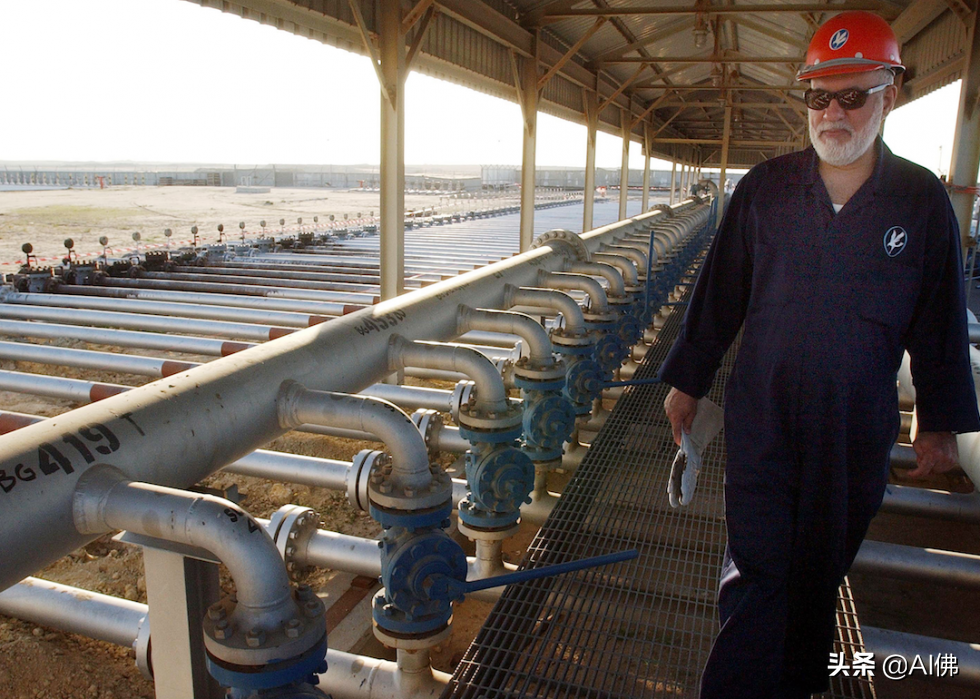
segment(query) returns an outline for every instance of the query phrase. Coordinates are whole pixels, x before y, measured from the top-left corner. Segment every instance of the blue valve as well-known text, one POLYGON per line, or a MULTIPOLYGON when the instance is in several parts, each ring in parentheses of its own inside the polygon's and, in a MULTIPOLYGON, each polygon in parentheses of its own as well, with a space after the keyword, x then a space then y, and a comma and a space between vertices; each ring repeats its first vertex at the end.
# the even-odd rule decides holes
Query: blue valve
POLYGON ((637 558, 639 554, 638 549, 630 549, 625 551, 566 562, 558 564, 514 572, 473 581, 463 581, 446 576, 441 576, 436 579, 429 579, 427 588, 429 596, 433 599, 460 600, 467 594, 486 589, 535 580, 594 567, 604 566, 637 558))

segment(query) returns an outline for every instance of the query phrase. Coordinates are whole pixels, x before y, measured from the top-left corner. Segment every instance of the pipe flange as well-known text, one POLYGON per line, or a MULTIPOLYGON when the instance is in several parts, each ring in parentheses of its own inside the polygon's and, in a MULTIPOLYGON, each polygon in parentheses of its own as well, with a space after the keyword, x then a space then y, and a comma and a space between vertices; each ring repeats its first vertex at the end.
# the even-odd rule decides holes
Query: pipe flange
POLYGON ((310 540, 319 528, 320 515, 309 507, 288 504, 276 511, 270 519, 268 529, 285 563, 290 580, 296 581, 309 567, 304 563, 307 559, 306 553, 310 540))
POLYGON ((675 212, 673 210, 669 205, 665 204, 657 204, 649 209, 649 211, 661 211, 665 213, 668 218, 672 218, 675 212))
POLYGON ((386 647, 410 651, 426 650, 439 645, 450 638, 452 631, 451 625, 452 617, 450 617, 449 623, 443 628, 426 635, 418 636, 410 634, 399 634, 382 627, 375 621, 373 627, 374 636, 386 647))
MULTIPOLYGON (((503 413, 489 411, 485 412, 476 407, 475 403, 468 403, 460 406, 457 422, 461 428, 473 431, 493 433, 511 433, 516 427, 519 435, 522 420, 522 410, 510 404, 503 413)), ((488 439, 484 441, 499 441, 495 439, 488 439)), ((516 437, 508 437, 509 440, 516 437)))
POLYGON ((152 653, 149 619, 148 613, 140 619, 138 630, 132 646, 135 654, 135 659, 137 667, 142 675, 149 680, 153 680, 152 653))
POLYGON ((369 511, 369 485, 370 475, 376 464, 391 463, 391 456, 379 450, 366 449, 359 452, 352 461, 352 465, 347 478, 347 495, 350 505, 356 509, 365 512, 369 511))
POLYGON ((629 295, 617 296, 608 295, 607 300, 610 308, 621 311, 623 306, 627 306, 633 303, 633 299, 629 295))
POLYGON ((455 422, 459 423, 459 417, 460 407, 474 401, 475 397, 474 391, 475 385, 474 381, 463 380, 456 383, 453 389, 450 401, 450 415, 455 422))
POLYGON ((441 414, 438 411, 429 409, 419 409, 412 413, 411 418, 413 422, 422 434, 430 453, 433 454, 439 451, 436 441, 436 436, 445 424, 441 414))
POLYGON ((521 357, 513 366, 515 376, 523 380, 538 382, 548 382, 558 380, 564 380, 566 369, 564 362, 560 360, 552 361, 551 365, 531 365, 530 361, 528 357, 521 357))
POLYGON ((263 612, 257 619, 253 610, 240 609, 233 597, 227 597, 210 607, 203 621, 205 647, 209 656, 220 664, 259 668, 286 658, 299 657, 322 640, 326 634, 325 608, 323 602, 308 585, 300 585, 292 591, 292 597, 275 613, 271 610, 263 612))
POLYGON ((492 542, 504 540, 513 536, 520 530, 520 521, 503 528, 485 528, 468 525, 461 520, 457 521, 457 530, 469 539, 474 541, 478 540, 492 542))
POLYGON ((440 469, 434 469, 430 466, 431 479, 428 486, 423 489, 401 484, 394 475, 391 461, 384 463, 379 460, 370 474, 368 489, 369 505, 376 505, 387 510, 399 511, 408 514, 419 511, 438 509, 452 500, 452 481, 450 476, 440 469))
POLYGON ((556 328, 550 332, 550 339, 556 351, 562 353, 573 353, 577 350, 581 352, 587 352, 596 340, 592 333, 586 332, 579 334, 570 334, 563 328, 556 328))
POLYGON ((598 329, 604 329, 600 326, 607 324, 612 324, 618 321, 619 317, 619 313, 612 311, 608 307, 605 309, 600 309, 600 311, 595 313, 591 312, 583 312, 584 321, 598 329))
POLYGON ((580 236, 572 231, 564 229, 555 229, 546 232, 537 237, 531 244, 530 249, 534 249, 552 242, 557 242, 562 243, 571 250, 575 258, 583 262, 587 262, 591 261, 591 254, 580 236))

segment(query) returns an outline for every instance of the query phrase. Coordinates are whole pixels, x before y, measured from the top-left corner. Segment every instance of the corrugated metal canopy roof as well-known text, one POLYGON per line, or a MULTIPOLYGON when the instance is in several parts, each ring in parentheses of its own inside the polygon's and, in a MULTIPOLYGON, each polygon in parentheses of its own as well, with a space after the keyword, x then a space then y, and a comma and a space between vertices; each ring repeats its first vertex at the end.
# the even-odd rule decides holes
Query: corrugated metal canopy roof
MULTIPOLYGON (((418 41, 418 52, 412 68, 517 102, 515 78, 519 61, 538 60, 538 76, 552 75, 540 90, 539 110, 584 123, 587 104, 594 97, 600 107, 598 128, 619 135, 624 114, 630 114, 632 139, 643 142, 645 129, 651 139, 650 153, 656 157, 698 159, 707 167, 718 164, 727 104, 732 114, 729 167, 744 167, 802 146, 806 138, 805 108, 801 100, 803 85, 794 79, 813 31, 832 14, 847 9, 870 9, 889 19, 902 45, 902 58, 908 69, 899 102, 911 101, 961 77, 966 55, 966 23, 973 9, 965 0, 845 0, 809 3, 789 0, 454 0, 403 0, 408 45, 418 41)), ((376 0, 191 0, 361 53, 368 53, 351 7, 359 8, 368 36, 375 36, 380 9, 376 0)))

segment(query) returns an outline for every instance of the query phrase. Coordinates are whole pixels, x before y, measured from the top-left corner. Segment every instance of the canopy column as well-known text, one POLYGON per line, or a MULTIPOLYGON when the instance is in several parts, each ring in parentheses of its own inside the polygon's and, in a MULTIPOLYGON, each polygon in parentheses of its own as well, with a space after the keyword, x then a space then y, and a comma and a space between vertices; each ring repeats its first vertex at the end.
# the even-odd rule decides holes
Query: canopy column
POLYGON ((977 185, 978 169, 980 165, 980 109, 977 102, 980 91, 980 32, 978 28, 980 12, 974 12, 968 21, 967 54, 960 92, 960 96, 950 169, 949 181, 952 186, 950 198, 960 226, 961 244, 964 251, 971 245, 970 231, 974 198, 973 189, 977 185))

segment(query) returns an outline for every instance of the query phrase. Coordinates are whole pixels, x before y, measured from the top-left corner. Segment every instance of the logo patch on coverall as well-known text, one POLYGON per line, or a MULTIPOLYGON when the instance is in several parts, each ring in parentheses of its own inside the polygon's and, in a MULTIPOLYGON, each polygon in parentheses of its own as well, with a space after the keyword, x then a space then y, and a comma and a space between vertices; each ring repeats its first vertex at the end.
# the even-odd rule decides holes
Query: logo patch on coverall
POLYGON ((887 230, 883 239, 883 243, 886 254, 890 257, 895 257, 901 253, 905 248, 908 241, 908 236, 905 230, 899 226, 895 226, 887 230))
POLYGON ((847 43, 850 34, 846 28, 842 28, 835 32, 832 36, 829 43, 830 48, 835 51, 840 49, 847 43))

